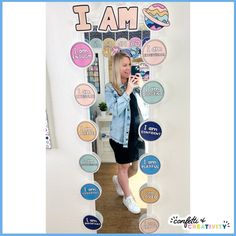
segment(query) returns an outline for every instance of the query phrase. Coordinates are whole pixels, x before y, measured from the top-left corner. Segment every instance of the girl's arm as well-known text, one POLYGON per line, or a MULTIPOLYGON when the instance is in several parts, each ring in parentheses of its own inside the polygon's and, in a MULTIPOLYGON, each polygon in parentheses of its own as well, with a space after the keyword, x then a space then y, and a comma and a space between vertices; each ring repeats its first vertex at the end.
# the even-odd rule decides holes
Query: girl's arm
POLYGON ((105 86, 105 99, 108 106, 108 110, 112 113, 113 116, 119 116, 129 105, 130 98, 128 94, 125 91, 122 96, 116 96, 116 95, 113 88, 112 89, 110 84, 105 86))

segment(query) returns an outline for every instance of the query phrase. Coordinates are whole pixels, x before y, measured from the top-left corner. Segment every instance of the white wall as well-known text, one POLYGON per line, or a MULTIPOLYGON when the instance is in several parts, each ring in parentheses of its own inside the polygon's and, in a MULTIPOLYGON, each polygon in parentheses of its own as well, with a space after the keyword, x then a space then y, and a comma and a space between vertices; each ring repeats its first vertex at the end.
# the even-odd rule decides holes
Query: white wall
MULTIPOLYGON (((94 211, 95 204, 86 202, 79 194, 79 188, 84 181, 92 180, 92 176, 81 171, 78 165, 78 158, 92 149, 90 145, 79 140, 76 133, 76 127, 79 122, 88 118, 88 112, 77 104, 73 95, 74 88, 80 83, 86 81, 85 70, 77 67, 72 63, 69 53, 72 45, 76 42, 82 40, 82 34, 75 31, 74 26, 77 22, 77 17, 72 11, 73 3, 47 3, 47 67, 50 86, 52 108, 48 113, 53 117, 53 121, 56 149, 47 150, 47 233, 77 233, 88 232, 81 223, 84 214, 94 211)), ((148 209, 148 213, 153 213, 160 219, 160 228, 158 232, 178 232, 179 228, 168 225, 168 217, 174 213, 185 216, 189 213, 189 3, 165 3, 170 13, 171 26, 151 35, 155 38, 161 39, 167 47, 167 58, 161 65, 154 67, 152 71, 153 79, 158 79, 163 85, 166 91, 166 95, 161 103, 153 106, 150 118, 159 122, 163 129, 163 137, 150 145, 150 151, 157 154, 161 161, 162 167, 160 173, 155 177, 150 177, 148 182, 160 189, 161 197, 160 201, 148 209)), ((90 3, 91 11, 97 9, 94 20, 101 16, 104 6, 100 3, 90 3)), ((143 6, 150 6, 146 2, 143 6)))
POLYGON ((174 233, 184 231, 179 227, 168 225, 168 218, 173 214, 177 214, 183 217, 187 216, 190 212, 190 135, 189 131, 190 119, 190 110, 189 106, 190 100, 190 34, 190 11, 188 3, 164 3, 170 14, 170 24, 169 28, 164 29, 159 32, 152 32, 152 37, 157 38, 163 41, 167 48, 167 56, 165 61, 160 65, 153 67, 152 75, 152 79, 157 79, 163 86, 165 90, 165 95, 162 101, 154 106, 154 109, 150 109, 152 119, 161 125, 163 133, 161 138, 150 145, 150 151, 157 154, 161 162, 161 169, 157 176, 149 177, 149 181, 160 190, 160 201, 148 209, 160 218, 160 227, 158 232, 165 233, 174 233))
POLYGON ((54 142, 56 148, 51 150, 47 150, 47 233, 74 233, 91 232, 82 226, 82 220, 84 215, 94 211, 95 206, 93 202, 88 202, 80 196, 80 187, 84 182, 92 180, 93 176, 85 173, 79 168, 78 161, 80 156, 88 152, 91 148, 89 143, 84 143, 77 138, 76 128, 79 122, 83 120, 89 119, 87 110, 80 107, 75 100, 73 95, 74 89, 79 83, 85 81, 84 70, 77 67, 73 64, 70 58, 70 50, 72 45, 76 42, 82 40, 81 35, 76 32, 74 26, 77 23, 72 10, 73 3, 47 3, 47 64, 48 78, 50 86, 52 110, 48 112, 49 116, 53 113, 53 122, 55 139, 54 142))

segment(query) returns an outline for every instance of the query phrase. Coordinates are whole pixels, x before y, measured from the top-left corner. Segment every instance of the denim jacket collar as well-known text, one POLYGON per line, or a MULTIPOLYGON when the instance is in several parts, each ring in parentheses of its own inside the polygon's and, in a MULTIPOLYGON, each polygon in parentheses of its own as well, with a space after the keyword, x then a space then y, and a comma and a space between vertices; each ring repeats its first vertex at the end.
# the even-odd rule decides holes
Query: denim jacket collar
POLYGON ((119 84, 121 85, 119 86, 122 92, 124 92, 125 91, 127 87, 127 83, 123 84, 119 84))

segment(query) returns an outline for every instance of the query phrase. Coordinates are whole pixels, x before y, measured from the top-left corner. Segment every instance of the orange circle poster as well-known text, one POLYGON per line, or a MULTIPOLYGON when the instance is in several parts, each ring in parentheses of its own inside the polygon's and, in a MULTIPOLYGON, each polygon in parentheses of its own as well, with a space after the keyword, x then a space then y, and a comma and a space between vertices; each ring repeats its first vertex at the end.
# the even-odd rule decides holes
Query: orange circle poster
POLYGON ((91 121, 83 121, 79 123, 77 127, 77 133, 79 137, 82 141, 88 142, 92 142, 97 139, 98 133, 98 129, 95 123, 91 121))

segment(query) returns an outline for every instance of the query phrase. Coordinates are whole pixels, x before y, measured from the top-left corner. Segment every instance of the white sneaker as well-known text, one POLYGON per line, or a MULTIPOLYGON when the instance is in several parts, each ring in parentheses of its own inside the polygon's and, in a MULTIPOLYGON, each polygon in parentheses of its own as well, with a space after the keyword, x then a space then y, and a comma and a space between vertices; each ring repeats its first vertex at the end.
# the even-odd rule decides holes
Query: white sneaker
POLYGON ((137 204, 134 200, 132 196, 130 196, 126 198, 124 196, 123 199, 123 204, 127 207, 129 211, 135 214, 139 214, 141 211, 141 210, 137 205, 137 204))
POLYGON ((112 178, 113 182, 115 186, 116 191, 119 196, 124 196, 124 193, 118 181, 118 179, 117 175, 114 175, 112 178))

